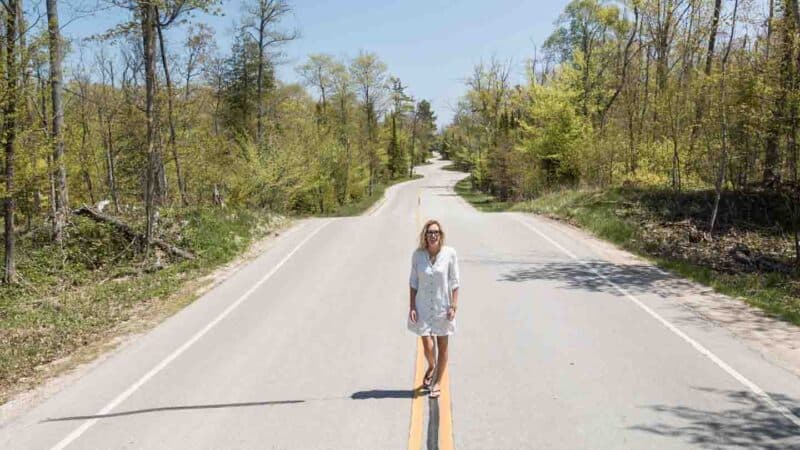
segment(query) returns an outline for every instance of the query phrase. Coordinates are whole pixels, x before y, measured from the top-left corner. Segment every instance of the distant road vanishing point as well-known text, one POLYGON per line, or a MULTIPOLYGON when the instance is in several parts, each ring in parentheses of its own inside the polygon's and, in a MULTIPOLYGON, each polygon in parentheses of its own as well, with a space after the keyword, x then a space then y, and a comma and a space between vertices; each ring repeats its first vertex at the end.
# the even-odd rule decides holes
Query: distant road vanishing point
POLYGON ((417 168, 424 178, 389 188, 384 201, 363 217, 304 220, 275 240, 266 252, 186 308, 100 364, 72 384, 0 428, 0 449, 447 449, 573 449, 800 448, 800 380, 797 373, 676 300, 686 285, 649 265, 622 265, 613 261, 585 235, 570 227, 524 213, 479 213, 453 192, 453 185, 466 174, 443 170, 444 160, 417 168), (450 366, 440 400, 433 401, 415 391, 422 367, 415 338, 406 329, 409 263, 422 220, 438 218, 459 256, 462 282, 456 335, 451 340, 450 366))

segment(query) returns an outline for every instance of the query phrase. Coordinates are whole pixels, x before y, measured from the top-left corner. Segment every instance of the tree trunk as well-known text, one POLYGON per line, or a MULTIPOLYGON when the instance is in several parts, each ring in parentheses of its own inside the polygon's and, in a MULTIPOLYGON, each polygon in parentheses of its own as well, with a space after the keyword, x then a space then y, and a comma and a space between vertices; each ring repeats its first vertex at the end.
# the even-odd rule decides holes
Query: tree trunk
POLYGON ((722 125, 721 123, 722 145, 718 173, 715 185, 715 200, 709 227, 709 232, 713 233, 718 214, 722 190, 724 186, 726 169, 728 157, 728 121, 727 112, 728 108, 726 94, 726 86, 727 62, 732 45, 736 24, 739 0, 735 0, 729 37, 725 53, 721 62, 721 71, 720 88, 721 90, 720 103, 722 110, 722 125))
POLYGON ((712 68, 714 51, 715 49, 716 37, 718 30, 718 26, 720 17, 722 0, 715 0, 712 20, 709 32, 709 36, 705 66, 705 74, 706 76, 710 75, 712 68))
POLYGON ((656 62, 656 81, 659 95, 665 91, 667 84, 669 70, 670 36, 672 32, 672 20, 674 12, 673 4, 673 0, 667 0, 666 5, 665 13, 663 21, 657 31, 656 44, 656 51, 657 55, 656 62))
MULTIPOLYGON (((167 95, 168 117, 170 134, 169 139, 169 144, 175 164, 177 180, 179 188, 179 192, 182 206, 186 206, 187 204, 184 182, 181 171, 181 167, 177 151, 175 124, 173 101, 173 89, 167 60, 162 28, 161 25, 156 22, 161 55, 161 60, 164 72, 167 91, 167 95)), ((187 83, 187 93, 188 91, 188 81, 187 83)))
POLYGON ((639 11, 637 6, 634 6, 634 23, 632 26, 631 34, 624 48, 622 57, 623 61, 623 65, 615 91, 600 112, 600 124, 601 128, 605 126, 607 112, 608 112, 621 92, 626 83, 628 78, 627 74, 630 63, 630 50, 635 40, 639 27, 639 11))
POLYGON ((68 197, 68 191, 64 158, 65 147, 62 129, 64 120, 64 114, 62 102, 63 93, 61 40, 59 26, 57 7, 57 0, 46 0, 46 5, 48 20, 49 50, 52 108, 53 116, 52 125, 53 157, 56 186, 56 214, 53 219, 53 237, 56 242, 61 242, 63 238, 63 232, 69 212, 68 197))
MULTIPOLYGON (((120 213, 120 207, 116 185, 115 164, 115 153, 113 143, 113 135, 112 131, 113 123, 113 116, 108 109, 108 100, 105 94, 103 97, 103 104, 98 106, 98 117, 101 129, 100 133, 103 138, 105 150, 105 157, 107 180, 107 185, 116 213, 120 213)), ((113 64, 109 64, 109 71, 110 85, 112 96, 115 91, 115 79, 113 69, 113 64)), ((104 94, 108 92, 106 88, 105 79, 105 74, 103 77, 103 88, 104 94)))
POLYGON ((14 283, 16 279, 14 214, 15 210, 14 187, 14 161, 16 145, 18 79, 17 49, 16 44, 18 35, 17 30, 18 12, 21 7, 21 0, 8 0, 6 15, 6 76, 5 91, 6 99, 3 111, 5 142, 5 197, 4 202, 5 264, 3 280, 6 283, 14 283))
POLYGON ((150 2, 141 2, 140 9, 143 45, 143 54, 145 70, 145 112, 147 128, 146 139, 145 198, 146 226, 145 244, 148 251, 153 240, 155 212, 154 196, 156 163, 154 107, 155 97, 155 73, 154 40, 156 17, 155 4, 150 2))
POLYGON ((115 172, 114 157, 113 140, 111 132, 111 125, 110 120, 107 124, 106 139, 106 160, 107 178, 109 193, 113 201, 116 213, 120 213, 120 207, 117 192, 116 185, 115 172))
POLYGON ((367 90, 365 97, 365 107, 367 131, 367 149, 369 169, 368 191, 368 195, 372 196, 374 189, 377 160, 377 156, 373 147, 373 137, 372 139, 373 129, 372 125, 373 109, 370 100, 369 90, 367 90))
POLYGON ((257 79, 257 99, 258 103, 256 140, 259 150, 261 150, 263 139, 263 122, 264 112, 263 89, 263 76, 265 59, 264 56, 265 46, 264 42, 265 36, 265 27, 264 16, 265 14, 263 0, 262 1, 262 6, 259 25, 258 48, 259 52, 258 56, 257 79))
POLYGON ((673 147, 672 176, 672 186, 675 191, 680 191, 681 189, 680 163, 679 150, 677 136, 673 132, 673 139, 672 137, 673 147))
POLYGON ((91 175, 89 170, 90 166, 90 162, 94 160, 92 152, 87 150, 89 142, 90 131, 86 105, 88 97, 88 81, 81 81, 78 83, 79 89, 79 121, 81 128, 81 139, 78 154, 80 158, 80 172, 84 182, 92 204, 95 204, 95 195, 91 175))
MULTIPOLYGON (((88 217, 98 222, 106 223, 111 225, 121 232, 129 239, 143 240, 147 241, 146 237, 134 231, 130 226, 119 220, 113 217, 105 215, 87 206, 84 206, 74 211, 74 214, 88 217)), ((187 259, 195 259, 196 257, 193 253, 170 244, 160 239, 154 238, 150 242, 171 255, 187 259)))
MULTIPOLYGON (((798 220, 797 216, 800 215, 795 211, 794 218, 794 264, 798 271, 800 271, 800 225, 798 225, 798 220)), ((796 201, 800 201, 800 198, 796 198, 796 201)))
POLYGON ((412 122, 411 139, 410 153, 409 172, 409 177, 413 177, 413 171, 415 164, 415 156, 416 150, 415 150, 417 130, 418 118, 418 114, 415 110, 414 117, 412 122))

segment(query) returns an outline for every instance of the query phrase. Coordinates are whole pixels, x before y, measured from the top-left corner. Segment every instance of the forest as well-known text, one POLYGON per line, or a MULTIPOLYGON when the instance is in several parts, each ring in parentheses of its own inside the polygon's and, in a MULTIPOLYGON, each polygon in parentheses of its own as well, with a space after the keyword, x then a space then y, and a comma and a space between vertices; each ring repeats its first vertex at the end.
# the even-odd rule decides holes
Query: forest
POLYGON ((502 200, 523 201, 560 187, 633 187, 661 189, 667 198, 678 199, 700 192, 708 193, 708 214, 695 217, 706 232, 718 230, 720 216, 739 215, 732 197, 753 199, 747 219, 779 230, 794 241, 795 264, 800 264, 798 166, 798 91, 800 17, 796 0, 740 0, 724 1, 667 0, 614 2, 575 0, 567 5, 550 35, 528 63, 528 81, 525 85, 512 84, 512 64, 496 59, 477 65, 467 79, 469 91, 461 100, 453 123, 444 130, 442 147, 463 168, 470 171, 473 186, 502 200))
POLYGON ((0 394, 40 366, 90 343, 99 341, 155 299, 176 295, 185 281, 199 278, 239 254, 260 237, 280 231, 288 216, 357 214, 379 198, 387 185, 412 178, 414 165, 422 162, 436 142, 435 115, 428 100, 414 98, 376 53, 355 49, 349 57, 315 53, 293 65, 299 82, 284 82, 276 77, 276 67, 287 62, 282 49, 301 35, 291 24, 292 5, 284 0, 250 0, 235 25, 231 48, 219 48, 215 30, 204 19, 222 13, 223 3, 213 0, 113 0, 100 5, 124 20, 84 40, 71 39, 63 34, 64 16, 76 21, 92 21, 92 11, 76 11, 77 5, 48 0, 43 4, 2 0, 0 48, 0 140, 2 144, 3 272, 0 293, 0 394))
POLYGON ((54 242, 62 240, 73 212, 81 205, 97 206, 145 223, 142 242, 147 247, 158 234, 159 208, 216 205, 246 206, 280 213, 328 214, 371 194, 377 185, 411 173, 413 165, 434 142, 435 118, 428 101, 412 99, 400 78, 392 77, 378 55, 364 51, 347 60, 317 53, 296 68, 305 84, 286 84, 275 78, 275 65, 281 62, 281 47, 299 34, 284 22, 292 7, 283 0, 254 0, 247 8, 230 49, 217 49, 214 30, 195 18, 199 13, 214 14, 221 4, 206 0, 112 2, 129 21, 82 42, 66 42, 60 33, 57 1, 48 1, 46 22, 18 0, 4 1, 2 142, 5 150, 3 197, 5 228, 4 282, 15 282, 16 272, 15 234, 27 235, 46 226, 54 242), (183 42, 168 42, 166 32, 173 27, 185 27, 183 42), (72 65, 64 69, 65 52, 71 52, 72 65))
POLYGON ((453 122, 441 133, 441 150, 454 161, 454 168, 470 172, 470 178, 456 188, 476 206, 486 211, 511 210, 543 214, 573 223, 688 278, 747 301, 796 324, 800 321, 800 202, 798 129, 800 92, 800 17, 797 0, 639 0, 627 1, 573 0, 566 5, 549 35, 526 62, 526 82, 514 83, 515 62, 494 57, 477 64, 466 79, 467 91, 459 101, 453 122))

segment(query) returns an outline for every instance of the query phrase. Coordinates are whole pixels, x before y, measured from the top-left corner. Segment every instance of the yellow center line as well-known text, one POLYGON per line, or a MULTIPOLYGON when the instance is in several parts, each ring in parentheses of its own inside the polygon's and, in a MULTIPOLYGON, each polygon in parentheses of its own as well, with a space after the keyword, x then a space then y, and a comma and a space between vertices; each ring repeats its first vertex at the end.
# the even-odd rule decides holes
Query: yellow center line
MULTIPOLYGON (((424 400, 425 394, 419 389, 423 382, 425 362, 422 338, 418 338, 417 344, 412 402, 410 430, 409 431, 408 450, 421 450, 422 446, 424 400)), ((451 397, 449 381, 449 369, 446 369, 440 381, 441 394, 438 400, 438 450, 450 450, 454 449, 452 420, 451 397)), ((418 190, 418 205, 415 212, 415 220, 418 230, 422 224, 420 218, 421 197, 418 190)))
POLYGON ((422 445, 422 430, 423 418, 424 396, 419 388, 422 384, 424 375, 424 352, 421 337, 417 341, 416 363, 415 367, 414 384, 412 388, 413 393, 411 415, 411 423, 409 433, 408 446, 408 450, 420 450, 422 445))
MULTIPOLYGON (((423 396, 419 388, 422 384, 424 375, 424 351, 421 338, 417 338, 417 344, 414 381, 412 388, 413 395, 412 400, 411 419, 408 444, 408 450, 420 450, 422 445, 423 400, 423 396)), ((421 197, 418 189, 418 204, 415 210, 415 224, 417 229, 421 227, 420 212, 421 197)))
POLYGON ((452 419, 451 400, 449 380, 449 367, 445 369, 441 382, 441 392, 439 400, 439 434, 438 438, 439 446, 439 450, 450 450, 454 449, 452 419))

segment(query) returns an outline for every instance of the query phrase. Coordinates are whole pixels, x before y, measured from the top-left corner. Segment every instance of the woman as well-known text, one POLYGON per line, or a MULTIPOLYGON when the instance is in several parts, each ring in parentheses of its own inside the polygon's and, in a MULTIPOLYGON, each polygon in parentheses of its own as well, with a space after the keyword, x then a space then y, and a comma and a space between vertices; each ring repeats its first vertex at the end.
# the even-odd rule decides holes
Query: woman
POLYGON ((438 398, 440 394, 440 382, 446 368, 448 356, 448 336, 455 332, 455 317, 457 309, 459 281, 459 272, 456 253, 453 248, 445 246, 445 234, 439 222, 435 220, 430 220, 425 223, 419 238, 419 247, 412 255, 410 279, 410 307, 408 327, 411 331, 422 337, 424 352, 428 365, 422 385, 428 389, 430 398, 438 398), (434 356, 434 343, 438 351, 438 358, 434 356))

